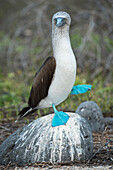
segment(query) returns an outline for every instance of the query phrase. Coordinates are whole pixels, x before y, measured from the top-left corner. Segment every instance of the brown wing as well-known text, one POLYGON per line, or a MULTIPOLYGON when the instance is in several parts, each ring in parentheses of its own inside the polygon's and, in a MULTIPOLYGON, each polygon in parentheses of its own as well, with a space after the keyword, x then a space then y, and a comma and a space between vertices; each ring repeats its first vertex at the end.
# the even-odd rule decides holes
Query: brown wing
POLYGON ((28 102, 28 105, 33 108, 37 106, 41 100, 45 98, 48 94, 48 90, 50 85, 53 78, 53 77, 55 70, 56 66, 56 62, 54 57, 48 57, 40 69, 36 74, 33 85, 31 90, 30 95, 28 102))

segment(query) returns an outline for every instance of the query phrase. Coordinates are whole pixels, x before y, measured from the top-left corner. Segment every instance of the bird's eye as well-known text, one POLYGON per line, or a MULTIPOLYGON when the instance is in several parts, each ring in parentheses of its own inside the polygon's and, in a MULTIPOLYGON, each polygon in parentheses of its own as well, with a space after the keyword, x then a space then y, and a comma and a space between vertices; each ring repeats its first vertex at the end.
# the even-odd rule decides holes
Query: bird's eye
POLYGON ((57 18, 54 19, 55 25, 57 22, 57 18))

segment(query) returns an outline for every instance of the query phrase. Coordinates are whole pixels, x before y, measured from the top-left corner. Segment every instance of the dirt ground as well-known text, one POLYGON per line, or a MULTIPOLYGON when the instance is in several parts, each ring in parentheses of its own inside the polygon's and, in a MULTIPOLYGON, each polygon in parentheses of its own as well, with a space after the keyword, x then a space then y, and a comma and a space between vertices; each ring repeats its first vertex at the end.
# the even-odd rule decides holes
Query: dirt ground
POLYGON ((91 167, 87 166, 77 166, 73 165, 75 166, 58 166, 54 167, 56 166, 52 167, 54 166, 44 167, 46 168, 38 167, 28 167, 28 166, 21 168, 23 167, 13 167, 5 168, 5 170, 8 169, 9 170, 13 170, 11 169, 16 170, 49 170, 50 169, 57 170, 61 169, 62 170, 108 170, 113 169, 113 166, 105 165, 107 166, 89 166, 91 167))
MULTIPOLYGON (((51 169, 62 169, 73 170, 75 169, 80 170, 85 169, 89 170, 92 169, 97 170, 95 169, 101 170, 113 169, 113 124, 109 124, 107 121, 106 126, 104 132, 100 133, 93 133, 94 150, 93 153, 92 157, 86 162, 85 163, 75 162, 64 164, 57 165, 49 164, 35 164, 28 167, 28 166, 22 167, 18 167, 15 165, 10 165, 10 163, 7 167, 1 166, 0 165, 0 170, 5 169, 15 169, 22 170, 27 169, 31 170, 46 169, 44 170, 51 169)), ((15 123, 14 120, 10 120, 8 121, 4 120, 0 122, 0 144, 10 135, 18 129, 26 124, 26 122, 20 121, 22 122, 15 123)))

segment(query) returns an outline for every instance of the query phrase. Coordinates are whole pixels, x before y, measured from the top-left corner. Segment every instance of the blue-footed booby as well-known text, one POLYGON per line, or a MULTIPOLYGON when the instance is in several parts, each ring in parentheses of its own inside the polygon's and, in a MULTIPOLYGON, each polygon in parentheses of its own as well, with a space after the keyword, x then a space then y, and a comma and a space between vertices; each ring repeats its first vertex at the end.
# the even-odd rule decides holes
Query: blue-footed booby
POLYGON ((38 109, 42 108, 53 107, 54 112, 55 114, 52 121, 52 125, 53 127, 66 124, 69 118, 68 114, 61 111, 57 111, 56 107, 55 106, 66 100, 66 99, 70 93, 73 94, 83 93, 89 90, 90 90, 91 87, 86 87, 81 85, 82 87, 82 91, 80 86, 78 84, 78 87, 74 86, 76 75, 76 61, 75 56, 72 49, 70 41, 69 32, 70 27, 71 19, 70 15, 66 12, 60 11, 53 15, 52 22, 52 39, 53 57, 48 57, 44 63, 36 74, 32 87, 30 94, 30 96, 28 102, 28 107, 23 108, 19 113, 20 117, 21 118, 29 114, 34 112, 38 109))

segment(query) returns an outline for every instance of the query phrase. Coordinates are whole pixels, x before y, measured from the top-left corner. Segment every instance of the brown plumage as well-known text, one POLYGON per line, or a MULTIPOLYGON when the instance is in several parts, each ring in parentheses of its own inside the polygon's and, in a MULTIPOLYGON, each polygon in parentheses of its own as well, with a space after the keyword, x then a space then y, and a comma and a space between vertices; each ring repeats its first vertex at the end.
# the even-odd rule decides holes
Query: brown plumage
POLYGON ((32 113, 36 111, 38 109, 34 108, 37 107, 40 101, 45 98, 48 94, 49 87, 52 81, 54 74, 56 66, 56 62, 54 57, 48 57, 39 70, 36 74, 35 77, 31 90, 30 95, 28 102, 28 107, 23 108, 19 113, 20 118, 21 118, 29 114, 30 113, 32 113))

